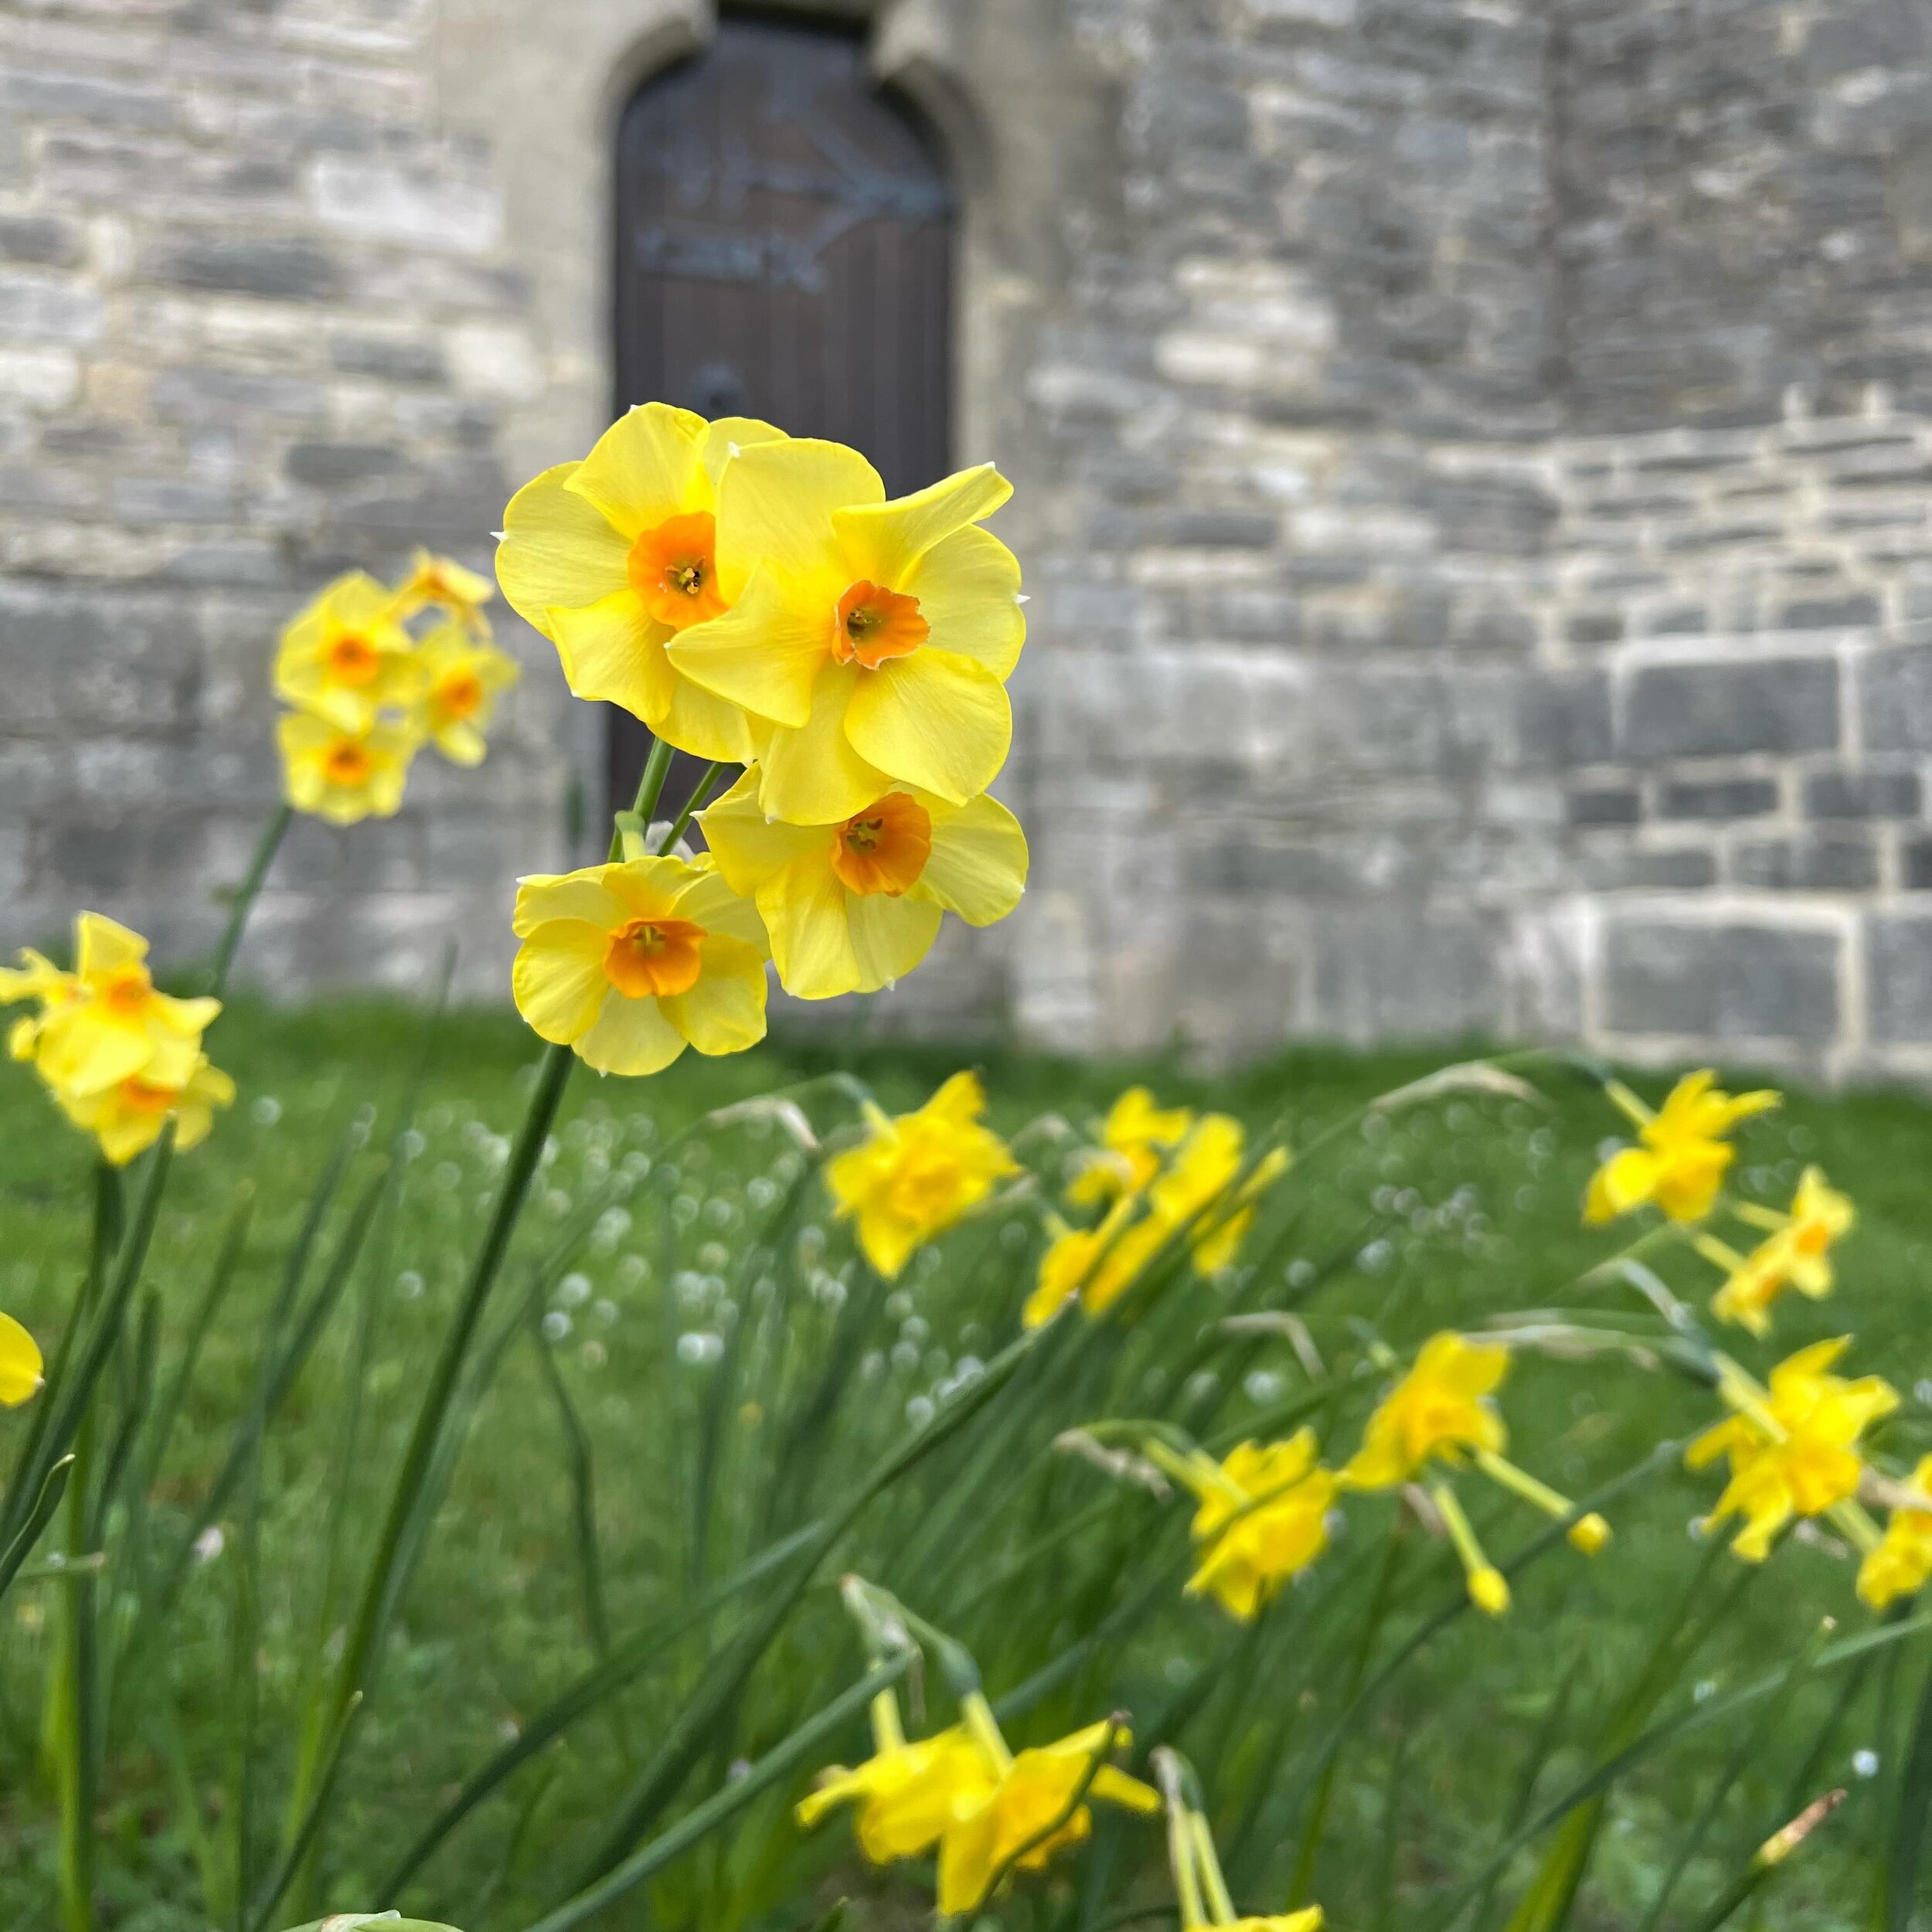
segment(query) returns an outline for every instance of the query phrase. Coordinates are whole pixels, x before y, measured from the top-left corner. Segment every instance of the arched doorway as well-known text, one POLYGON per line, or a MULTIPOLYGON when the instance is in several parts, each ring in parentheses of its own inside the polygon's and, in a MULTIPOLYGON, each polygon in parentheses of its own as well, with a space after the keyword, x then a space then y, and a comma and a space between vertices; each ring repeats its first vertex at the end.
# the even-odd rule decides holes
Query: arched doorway
MULTIPOLYGON (((863 450, 895 494, 917 488, 945 472, 949 459, 954 197, 933 143, 906 108, 870 81, 859 33, 787 19, 727 14, 705 52, 645 83, 623 113, 616 155, 615 364, 617 410, 656 398, 711 415, 756 414, 796 434, 834 437, 863 450)), ((649 740, 641 723, 614 711, 610 744, 612 797, 628 804, 649 740)))

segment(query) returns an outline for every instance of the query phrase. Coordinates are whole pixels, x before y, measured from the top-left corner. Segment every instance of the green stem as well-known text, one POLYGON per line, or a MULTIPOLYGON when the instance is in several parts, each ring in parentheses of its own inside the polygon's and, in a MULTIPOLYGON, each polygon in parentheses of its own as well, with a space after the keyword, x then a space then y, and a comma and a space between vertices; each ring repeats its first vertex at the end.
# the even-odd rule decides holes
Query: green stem
POLYGON ((660 845, 660 851, 668 852, 682 836, 698 811, 702 808, 726 767, 722 761, 713 761, 701 773, 682 808, 672 823, 668 833, 660 845))
MULTIPOLYGON (((675 751, 669 743, 661 738, 654 740, 640 777, 631 811, 647 830, 669 771, 675 751)), ((621 828, 614 828, 608 852, 608 862, 617 862, 623 856, 623 835, 621 828)))
POLYGON ((207 991, 218 996, 224 992, 233 962, 253 906, 293 818, 293 808, 286 803, 278 804, 264 826, 242 881, 234 889, 226 927, 208 971, 207 991))

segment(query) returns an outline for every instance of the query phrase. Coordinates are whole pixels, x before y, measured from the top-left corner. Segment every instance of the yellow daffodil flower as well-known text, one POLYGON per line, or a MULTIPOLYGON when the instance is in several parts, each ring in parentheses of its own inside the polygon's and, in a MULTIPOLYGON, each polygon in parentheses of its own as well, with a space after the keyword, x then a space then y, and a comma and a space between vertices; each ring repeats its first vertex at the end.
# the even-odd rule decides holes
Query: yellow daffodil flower
POLYGON ((1745 1526, 1731 1543, 1733 1552, 1749 1562, 1766 1558, 1777 1532, 1794 1516, 1810 1517, 1852 1501, 1863 1468, 1856 1447, 1864 1429, 1898 1406, 1896 1392, 1876 1375, 1849 1381, 1828 1372, 1849 1345, 1849 1338, 1838 1338, 1803 1349, 1771 1371, 1768 1395, 1762 1396, 1734 1370, 1719 1388, 1739 1412, 1697 1438, 1685 1451, 1688 1466, 1700 1469, 1722 1457, 1729 1458, 1730 1480, 1707 1521, 1712 1527, 1732 1515, 1742 1516, 1745 1526))
POLYGON ((1202 1550, 1202 1561, 1185 1587, 1190 1595, 1213 1594, 1237 1620, 1250 1622, 1287 1580, 1312 1563, 1328 1546, 1327 1517, 1338 1488, 1334 1473, 1319 1466, 1314 1430, 1305 1427, 1285 1441, 1267 1444, 1243 1441, 1195 1485, 1200 1501, 1190 1532, 1202 1550))
POLYGON ((428 738, 444 756, 458 765, 472 767, 483 761, 497 696, 518 682, 521 670, 515 660, 493 645, 477 640, 461 624, 452 621, 430 632, 421 645, 422 691, 415 723, 420 734, 428 738))
POLYGON ((1318 1905, 1277 1915, 1237 1916, 1206 1818, 1188 1794, 1196 1787, 1193 1772, 1171 1747, 1162 1747, 1152 1753, 1154 1765, 1161 1778, 1167 1808, 1169 1860, 1179 1902, 1181 1932, 1320 1932, 1325 1917, 1318 1905))
POLYGON ((291 710, 277 720, 277 740, 283 760, 284 798, 292 808, 341 827, 369 818, 393 817, 403 802, 409 767, 421 740, 416 731, 403 726, 379 723, 362 731, 352 730, 319 715, 291 710))
POLYGON ((1252 1222, 1261 1195, 1287 1170, 1291 1160, 1285 1149, 1271 1148, 1241 1185, 1230 1193, 1243 1161, 1245 1131, 1231 1116, 1212 1113, 1202 1117, 1183 1139, 1167 1169, 1153 1185, 1150 1197, 1155 1212, 1175 1227, 1191 1223, 1190 1240, 1195 1269, 1203 1277, 1233 1262, 1252 1222))
POLYGON ((814 827, 845 821, 893 788, 908 786, 961 806, 988 788, 1006 758, 1012 726, 1005 687, 1025 638, 1018 566, 1004 545, 976 526, 1006 502, 1012 488, 990 464, 962 472, 907 498, 887 502, 878 474, 858 453, 828 441, 766 442, 744 450, 725 470, 717 494, 717 567, 732 607, 677 634, 668 646, 672 663, 695 682, 771 723, 761 763, 760 801, 770 816, 814 827))
POLYGON ((998 1136, 981 1123, 986 1099, 978 1075, 966 1070, 950 1077, 919 1111, 893 1118, 869 1103, 866 1112, 869 1136, 861 1145, 842 1151, 826 1164, 825 1177, 839 1219, 855 1219, 859 1245, 874 1269, 889 1279, 899 1274, 916 1248, 951 1226, 989 1195, 999 1181, 1021 1171, 998 1136))
POLYGON ((17 1407, 31 1398, 44 1383, 44 1365, 41 1351, 27 1329, 12 1317, 0 1312, 0 1405, 17 1407))
MULTIPOLYGON (((1857 1595, 1871 1608, 1883 1609, 1898 1599, 1914 1594, 1932 1574, 1932 1509, 1896 1507, 1890 1511, 1882 1540, 1863 1557, 1856 1580, 1857 1595)), ((1921 1495, 1932 1499, 1932 1455, 1920 1460, 1912 1478, 1912 1487, 1921 1495)))
POLYGON ((956 806, 930 793, 895 789, 839 823, 809 827, 768 819, 760 802, 760 776, 755 766, 700 817, 709 846, 733 889, 755 899, 769 934, 781 982, 794 996, 815 1000, 886 987, 914 968, 931 947, 947 910, 976 926, 990 925, 1012 912, 1023 892, 1028 866, 1027 842, 1016 818, 986 794, 956 806))
POLYGON ((421 670, 413 641, 400 619, 395 595, 364 573, 355 571, 334 581, 284 631, 273 676, 277 696, 353 735, 368 733, 385 709, 406 706, 419 693, 421 670))
POLYGON ((522 488, 509 505, 496 563, 498 580, 511 607, 556 646, 567 682, 577 697, 617 703, 673 746, 702 758, 742 764, 757 757, 763 736, 738 702, 689 679, 667 654, 667 646, 689 629, 726 614, 743 591, 750 570, 724 545, 718 523, 718 481, 740 449, 784 440, 771 425, 738 417, 709 423, 692 413, 654 402, 632 410, 604 433, 585 459, 551 468, 522 488))
POLYGON ((1390 1390, 1370 1417, 1362 1447, 1340 1473, 1344 1486, 1365 1490, 1389 1488, 1414 1479, 1431 1459, 1459 1461, 1468 1451, 1485 1450, 1499 1454, 1507 1444, 1507 1431, 1490 1398, 1508 1372, 1510 1357, 1504 1345, 1471 1342, 1453 1332, 1442 1332, 1425 1343, 1410 1372, 1390 1390))
POLYGON ((985 1787, 957 1793, 940 1843, 937 1907, 943 1917, 977 1910, 1008 1872, 1043 1869, 1056 1852, 1084 1839, 1091 1832, 1091 1815, 1086 1802, 1073 1802, 1083 1786, 1090 1795, 1144 1814, 1158 1811, 1160 1798, 1153 1789, 1097 1759, 1112 1743, 1123 1746, 1131 1740, 1123 1730, 1105 1723, 1093 1725, 1046 1746, 1010 1753, 982 1697, 966 1699, 964 1720, 985 1753, 992 1776, 985 1787))
POLYGON ((867 1859, 880 1865, 928 1852, 938 1843, 957 1800, 976 1801, 992 1783, 992 1770, 979 1746, 963 1728, 955 1727, 929 1739, 908 1743, 903 1734, 893 1693, 887 1689, 872 1702, 875 1755, 854 1769, 832 1766, 821 1777, 813 1792, 797 1805, 795 1815, 801 1828, 814 1828, 835 1807, 849 1803, 857 1807, 854 1831, 867 1859))
POLYGON ((1699 1241, 1699 1251, 1727 1271, 1726 1280, 1713 1298, 1711 1309, 1719 1318, 1740 1325, 1760 1338, 1770 1332, 1771 1305, 1787 1287, 1794 1287, 1811 1299, 1821 1298, 1832 1292, 1835 1277, 1828 1250, 1855 1222, 1855 1211, 1851 1199, 1829 1186, 1819 1168, 1807 1167, 1798 1183, 1788 1215, 1747 1204, 1736 1209, 1740 1216, 1771 1230, 1749 1255, 1740 1255, 1712 1236, 1699 1241))
POLYGON ((175 1146, 179 1151, 192 1149, 206 1138, 213 1126, 213 1109, 233 1104, 235 1085, 229 1075, 212 1066, 203 1053, 182 1083, 164 1084, 148 1076, 133 1076, 103 1090, 83 1095, 56 1094, 64 1112, 74 1124, 96 1138, 103 1156, 111 1165, 124 1165, 155 1143, 170 1118, 175 1123, 175 1146))
POLYGON ((1736 1151, 1724 1138, 1741 1120, 1779 1104, 1780 1095, 1767 1089, 1733 1097, 1714 1087, 1714 1073, 1704 1070, 1684 1077, 1654 1115, 1629 1091, 1613 1083, 1610 1095, 1638 1126, 1639 1146, 1623 1148, 1603 1164, 1590 1183, 1585 1201, 1584 1220, 1595 1225, 1652 1202, 1672 1221, 1690 1223, 1709 1215, 1736 1151))
POLYGON ((512 926, 522 943, 512 969, 512 990, 519 1012, 541 1038, 570 1047, 598 1072, 644 1076, 662 1070, 690 1046, 708 1056, 742 1052, 764 1036, 766 1026, 766 940, 754 907, 733 891, 710 862, 651 855, 556 876, 530 876, 519 882, 512 926))
POLYGON ((137 1075, 176 1089, 185 1084, 199 1060, 201 1034, 221 1011, 220 1002, 208 998, 175 998, 155 989, 147 963, 148 940, 101 914, 83 911, 75 920, 75 970, 64 975, 37 954, 22 954, 22 968, 0 975, 0 1004, 31 997, 43 1002, 39 1015, 15 1026, 11 1041, 16 1057, 29 1058, 57 1096, 77 1098, 97 1094, 137 1075))
POLYGON ((1047 1218, 1053 1237, 1042 1257, 1036 1286, 1022 1308, 1022 1325, 1030 1329, 1043 1325, 1069 1300, 1077 1297, 1088 1316, 1098 1318, 1126 1293, 1170 1236, 1171 1225, 1156 1216, 1145 1213, 1138 1196, 1122 1196, 1099 1225, 1091 1229, 1071 1229, 1054 1216, 1047 1218))
POLYGON ((419 547, 414 553, 410 574, 395 594, 395 607, 399 618, 406 618, 427 607, 440 608, 474 631, 488 632, 483 608, 496 594, 496 587, 488 577, 469 570, 457 562, 419 547))
POLYGON ((1110 1203, 1122 1194, 1141 1192, 1156 1177, 1168 1155, 1185 1138, 1194 1124, 1195 1115, 1189 1108, 1161 1108, 1148 1088, 1137 1085, 1124 1091, 1115 1100, 1102 1125, 1100 1149, 1085 1162, 1066 1190, 1066 1199, 1078 1206, 1110 1203))

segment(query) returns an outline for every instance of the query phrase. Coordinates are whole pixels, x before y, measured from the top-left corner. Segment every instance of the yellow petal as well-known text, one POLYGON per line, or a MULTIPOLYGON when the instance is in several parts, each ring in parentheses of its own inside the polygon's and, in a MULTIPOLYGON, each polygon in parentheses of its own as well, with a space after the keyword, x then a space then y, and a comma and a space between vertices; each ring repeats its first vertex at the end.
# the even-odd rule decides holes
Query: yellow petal
POLYGON ((609 934, 631 917, 629 905, 604 883, 613 867, 597 866, 563 875, 532 875, 519 880, 512 916, 512 931, 519 937, 529 936, 539 925, 557 920, 581 921, 609 934))
POLYGON ((574 1044, 594 1025, 607 995, 615 998, 603 968, 609 941, 607 932, 577 920, 559 920, 538 925, 523 941, 512 967, 512 992, 519 1014, 540 1037, 556 1044, 574 1044))
POLYGON ((810 439, 786 440, 746 447, 726 466, 718 491, 717 561, 720 587, 734 599, 760 563, 798 580, 830 611, 853 579, 833 528, 833 515, 843 508, 883 501, 884 490, 875 470, 859 453, 835 443, 810 439))
POLYGON ((760 891, 758 905, 767 926, 781 982, 789 994, 806 1000, 826 999, 860 989, 861 976, 847 917, 848 895, 827 858, 803 857, 787 866, 760 891))
POLYGON ((836 617, 835 598, 813 597, 792 580, 769 568, 755 570, 729 611, 679 633, 668 646, 671 665, 701 688, 770 719, 797 730, 806 725, 812 705, 815 681, 830 660, 836 617))
POLYGON ((930 629, 930 646, 981 662, 1002 679, 1010 675, 1019 657, 1026 634, 1025 616, 1019 599, 1021 580, 1019 563, 1005 545, 986 531, 970 526, 945 538, 921 558, 897 588, 917 598, 930 629))
POLYGON ((656 734, 675 748, 698 758, 726 764, 750 764, 761 756, 769 726, 761 719, 750 716, 742 707, 713 692, 676 672, 666 656, 665 662, 671 674, 668 699, 651 726, 656 734))
POLYGON ((628 587, 629 544, 590 502, 564 487, 579 467, 573 463, 559 465, 539 474, 516 493, 505 512, 505 530, 496 554, 496 576, 506 599, 519 615, 546 636, 553 636, 549 616, 552 609, 581 609, 628 587))
POLYGON ((39 1388, 44 1378, 42 1353, 29 1332, 13 1317, 0 1312, 0 1403, 12 1407, 25 1402, 39 1388))
POLYGON ((847 906, 848 924, 859 976, 859 991, 876 992, 911 972, 930 951, 944 917, 939 906, 907 897, 879 895, 849 896, 847 906))
POLYGON ((631 409, 605 431, 565 485, 570 492, 593 505, 626 541, 686 510, 709 507, 710 490, 699 459, 700 446, 707 427, 702 417, 653 401, 631 409), (702 485, 696 501, 690 501, 694 473, 702 485))
POLYGON ((759 798, 761 774, 756 769, 746 771, 726 794, 698 815, 708 845, 722 875, 735 892, 748 896, 754 894, 793 860, 813 852, 825 853, 827 869, 835 831, 830 827, 801 827, 767 820, 759 798))
POLYGON ((570 689, 580 699, 612 702, 653 726, 668 706, 676 675, 665 655, 668 630, 648 617, 637 595, 628 586, 578 608, 553 607, 549 626, 570 689))
POLYGON ((794 823, 821 826, 834 825, 864 809, 893 787, 891 777, 862 758, 847 736, 846 716, 859 678, 879 676, 852 665, 828 665, 815 684, 811 718, 801 730, 774 727, 761 765, 760 802, 767 813, 794 823))
POLYGON ((141 962, 148 956, 148 942, 141 936, 104 915, 85 910, 77 916, 75 924, 75 972, 85 979, 141 962))
POLYGON ((838 509, 832 520, 855 577, 902 590, 910 587, 901 582, 918 560, 940 541, 995 513, 1012 496, 1013 486, 988 463, 952 474, 909 496, 887 502, 838 509))
POLYGON ((845 719, 845 736, 859 757, 889 774, 961 805, 991 784, 1005 761, 1012 741, 1012 713, 1007 695, 998 677, 978 662, 927 647, 863 675, 852 692, 845 719))
POLYGON ((661 1011, 661 1002, 653 998, 630 998, 613 993, 592 1025, 573 1043, 579 1056, 597 1071, 638 1077, 656 1073, 675 1061, 685 1048, 685 1038, 661 1011))
POLYGON ((767 940, 762 920, 753 902, 736 893, 709 859, 702 856, 673 890, 669 910, 672 916, 692 921, 710 933, 726 936, 751 947, 761 962, 769 956, 767 940))
POLYGON ((718 418, 710 423, 700 441, 700 458, 715 489, 727 463, 740 451, 759 443, 787 440, 785 432, 759 419, 740 417, 718 418))
POLYGON ((658 1002, 668 1022, 700 1053, 713 1057, 746 1050, 764 1037, 766 1029, 767 979, 762 950, 715 932, 702 941, 702 970, 699 981, 684 994, 664 998, 658 1002))
POLYGON ((975 926, 988 925, 1007 916, 1019 902, 1028 875, 1029 852, 1023 830, 1012 814, 989 796, 982 794, 960 808, 939 807, 934 811, 932 849, 913 894, 957 913, 975 926))

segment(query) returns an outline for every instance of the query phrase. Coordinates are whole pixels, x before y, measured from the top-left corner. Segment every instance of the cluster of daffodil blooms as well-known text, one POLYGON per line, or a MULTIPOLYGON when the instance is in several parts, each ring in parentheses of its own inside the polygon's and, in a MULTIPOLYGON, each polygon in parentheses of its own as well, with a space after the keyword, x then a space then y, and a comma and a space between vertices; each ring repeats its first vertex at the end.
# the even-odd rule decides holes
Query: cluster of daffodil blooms
POLYGON ((393 588, 358 570, 333 580, 284 629, 274 665, 274 692, 287 706, 277 724, 288 805, 339 826, 393 815, 400 807, 412 760, 426 743, 458 766, 481 763, 497 698, 520 675, 516 661, 494 645, 484 607, 495 594, 489 581, 448 559, 418 550, 410 575, 393 588))
POLYGON ((764 1036, 767 959, 789 993, 811 1000, 888 987, 926 957, 947 910, 982 926, 1010 913, 1024 888, 1028 854, 1017 821, 986 793, 1007 757, 1012 727, 1005 689, 1025 638, 1018 565, 1005 546, 979 526, 1012 493, 992 465, 979 465, 897 500, 856 451, 739 417, 715 422, 653 403, 614 423, 583 459, 546 471, 509 504, 496 566, 509 603, 556 645, 572 691, 629 710, 666 747, 711 761, 702 791, 731 764, 747 767, 725 795, 698 815, 709 850, 696 860, 630 835, 604 865, 524 880, 515 909, 516 1002, 532 1028, 601 1072, 648 1075, 691 1048, 712 1056, 744 1049, 764 1036))
MULTIPOLYGON (((1812 1343, 1775 1366, 1762 1383, 1723 1350, 1711 1349, 1713 1386, 1731 1413, 1689 1445, 1685 1461, 1695 1470, 1723 1461, 1729 1478, 1707 1520, 1707 1529, 1741 1519, 1730 1547, 1745 1561, 1764 1562, 1781 1531, 1795 1520, 1827 1517, 1861 1554, 1856 1594, 1875 1609, 1913 1594, 1932 1573, 1932 1457, 1901 1480, 1868 1460, 1861 1439, 1899 1405, 1896 1390, 1876 1374, 1848 1379, 1832 1372, 1852 1345, 1849 1336, 1812 1343), (1889 1509, 1889 1523, 1881 1532, 1867 1505, 1889 1509)), ((1651 1205, 1723 1277, 1709 1302, 1711 1315, 1762 1341, 1771 1334, 1777 1300, 1791 1288, 1815 1301, 1831 1294, 1836 1283, 1831 1249, 1855 1223, 1854 1205, 1814 1165, 1803 1170, 1787 1212, 1730 1196, 1723 1185, 1736 1155, 1729 1136, 1740 1122, 1778 1104, 1780 1096, 1766 1090, 1732 1097, 1705 1070, 1684 1077, 1655 1114, 1619 1082, 1607 1083, 1607 1094, 1638 1129, 1638 1145, 1615 1151, 1593 1176, 1585 1200, 1585 1219, 1594 1224, 1651 1205), (1710 1230, 1708 1222, 1722 1213, 1753 1230, 1761 1237, 1743 1253, 1710 1230)))

